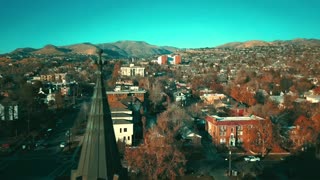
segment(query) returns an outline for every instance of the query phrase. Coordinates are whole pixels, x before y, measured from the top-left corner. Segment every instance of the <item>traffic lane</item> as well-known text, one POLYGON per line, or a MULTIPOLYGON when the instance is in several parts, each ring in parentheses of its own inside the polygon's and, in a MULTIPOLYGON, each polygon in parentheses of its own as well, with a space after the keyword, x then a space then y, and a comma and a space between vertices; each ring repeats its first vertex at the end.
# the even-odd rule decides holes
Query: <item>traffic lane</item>
POLYGON ((30 159, 25 159, 13 160, 7 161, 8 164, 6 168, 2 169, 2 172, 0 172, 0 179, 13 179, 21 177, 23 177, 24 180, 28 177, 44 177, 54 170, 57 166, 59 166, 60 162, 53 158, 43 159, 38 159, 32 158, 30 159))

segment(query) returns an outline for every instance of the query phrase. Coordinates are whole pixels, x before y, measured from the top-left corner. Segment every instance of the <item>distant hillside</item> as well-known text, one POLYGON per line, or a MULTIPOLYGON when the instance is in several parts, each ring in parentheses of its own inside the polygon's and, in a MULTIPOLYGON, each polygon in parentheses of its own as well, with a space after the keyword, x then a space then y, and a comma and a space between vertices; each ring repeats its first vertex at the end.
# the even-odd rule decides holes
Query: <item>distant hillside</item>
POLYGON ((17 53, 29 53, 37 50, 33 48, 17 48, 17 49, 12 52, 12 53, 16 54, 17 53))
POLYGON ((147 57, 155 55, 164 54, 169 54, 173 52, 179 48, 169 47, 168 46, 162 47, 148 44, 148 43, 141 41, 116 41, 118 42, 99 44, 98 46, 103 49, 107 52, 110 51, 114 53, 117 53, 122 56, 127 57, 147 57))
POLYGON ((66 46, 65 46, 62 48, 68 49, 72 52, 70 53, 79 54, 86 54, 91 55, 96 53, 97 47, 96 45, 89 43, 80 43, 82 44, 77 44, 66 46))
POLYGON ((63 55, 70 52, 70 50, 64 48, 60 48, 53 45, 46 45, 45 47, 35 51, 30 52, 34 54, 49 55, 63 55))
POLYGON ((247 48, 261 46, 285 46, 289 45, 304 46, 320 46, 320 40, 316 39, 293 39, 295 40, 291 40, 281 41, 281 40, 269 42, 264 41, 260 41, 256 40, 243 42, 233 42, 218 46, 216 47, 219 48, 247 48))
POLYGON ((19 48, 10 53, 20 54, 21 53, 26 54, 31 53, 29 54, 46 55, 57 55, 78 54, 85 54, 90 55, 95 54, 97 48, 102 48, 107 56, 114 58, 118 58, 137 57, 139 58, 144 57, 148 57, 156 55, 165 54, 170 54, 176 51, 178 48, 167 46, 162 47, 160 46, 151 45, 145 42, 141 41, 116 41, 118 42, 98 44, 84 43, 70 45, 57 47, 53 45, 47 45, 44 47, 39 49, 27 48, 19 48))

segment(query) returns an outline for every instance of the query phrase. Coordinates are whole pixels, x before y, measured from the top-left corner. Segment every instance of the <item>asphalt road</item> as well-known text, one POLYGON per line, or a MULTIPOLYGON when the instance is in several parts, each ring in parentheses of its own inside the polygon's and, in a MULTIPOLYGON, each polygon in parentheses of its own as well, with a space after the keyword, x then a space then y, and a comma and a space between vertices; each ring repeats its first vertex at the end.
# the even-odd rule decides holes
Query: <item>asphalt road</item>
POLYGON ((76 163, 73 159, 74 155, 63 152, 59 145, 62 142, 68 140, 68 136, 65 135, 66 131, 70 129, 73 125, 74 121, 76 118, 79 111, 80 110, 75 109, 65 114, 62 118, 62 122, 55 128, 50 136, 43 141, 49 146, 37 149, 31 150, 24 150, 20 149, 13 154, 9 156, 0 158, 0 180, 7 180, 24 179, 41 180, 54 179, 59 176, 70 175, 71 169, 75 168, 76 163))
MULTIPOLYGON (((193 160, 188 163, 188 168, 192 170, 194 175, 202 176, 203 175, 208 175, 220 180, 226 179, 230 179, 226 174, 229 168, 229 162, 227 153, 219 153, 211 141, 202 140, 203 152, 203 158, 197 160, 193 160)), ((233 152, 231 160, 231 169, 243 173, 241 174, 260 172, 267 167, 271 167, 281 162, 280 158, 284 156, 277 155, 279 156, 269 156, 265 158, 258 162, 244 162, 244 156, 246 155, 240 154, 234 154, 233 152)))

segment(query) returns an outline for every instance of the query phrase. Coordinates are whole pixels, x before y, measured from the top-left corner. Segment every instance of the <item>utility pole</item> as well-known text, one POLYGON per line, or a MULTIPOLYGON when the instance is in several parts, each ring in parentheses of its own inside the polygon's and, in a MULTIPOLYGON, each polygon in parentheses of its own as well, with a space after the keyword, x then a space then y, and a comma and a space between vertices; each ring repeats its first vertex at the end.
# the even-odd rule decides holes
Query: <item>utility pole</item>
POLYGON ((71 150, 71 128, 69 128, 68 139, 69 137, 68 147, 70 153, 71 150))
POLYGON ((231 176, 231 150, 229 150, 229 176, 231 176))

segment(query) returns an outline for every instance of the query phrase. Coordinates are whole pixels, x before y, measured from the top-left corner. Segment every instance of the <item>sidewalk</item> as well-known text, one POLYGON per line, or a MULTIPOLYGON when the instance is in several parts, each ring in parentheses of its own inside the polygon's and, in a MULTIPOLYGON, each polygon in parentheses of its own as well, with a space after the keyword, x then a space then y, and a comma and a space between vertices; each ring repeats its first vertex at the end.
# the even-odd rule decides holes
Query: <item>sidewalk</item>
POLYGON ((231 179, 229 177, 225 175, 225 171, 227 170, 224 169, 217 169, 213 170, 213 171, 209 173, 209 175, 214 177, 215 180, 227 180, 231 179))

